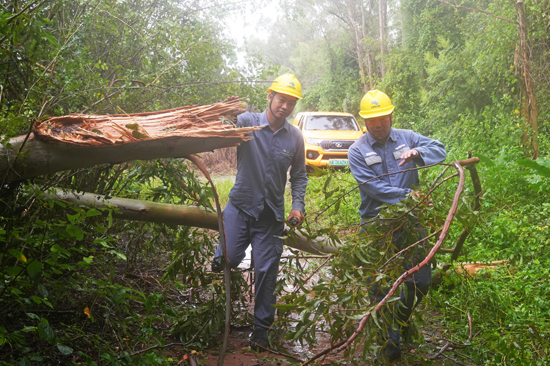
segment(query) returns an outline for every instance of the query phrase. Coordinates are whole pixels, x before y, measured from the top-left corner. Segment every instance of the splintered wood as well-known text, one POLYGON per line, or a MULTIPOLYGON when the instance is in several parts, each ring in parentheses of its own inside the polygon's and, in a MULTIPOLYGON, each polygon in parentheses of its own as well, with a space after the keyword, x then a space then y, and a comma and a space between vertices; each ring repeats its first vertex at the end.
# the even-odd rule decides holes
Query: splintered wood
POLYGON ((107 146, 168 137, 188 137, 209 138, 213 137, 230 138, 241 138, 243 142, 252 138, 246 135, 257 127, 235 128, 237 116, 244 111, 243 106, 238 97, 231 97, 222 102, 201 106, 192 105, 164 111, 130 114, 104 115, 95 115, 73 114, 67 116, 53 117, 34 123, 35 137, 44 140, 54 140, 84 146, 107 146))

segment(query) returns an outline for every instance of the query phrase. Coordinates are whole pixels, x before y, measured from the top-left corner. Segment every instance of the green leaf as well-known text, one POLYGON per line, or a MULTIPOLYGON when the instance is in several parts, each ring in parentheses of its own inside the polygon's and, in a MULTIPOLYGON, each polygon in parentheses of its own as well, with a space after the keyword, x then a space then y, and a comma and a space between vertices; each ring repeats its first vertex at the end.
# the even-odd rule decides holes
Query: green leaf
POLYGON ((127 259, 127 258, 124 254, 114 250, 109 251, 111 252, 109 253, 114 254, 117 256, 121 259, 126 261, 127 259))
POLYGON ((41 278, 43 265, 40 262, 36 260, 32 260, 28 266, 27 267, 27 271, 31 280, 36 281, 37 281, 41 278))
POLYGON ((520 160, 517 160, 516 163, 521 166, 526 167, 535 171, 540 175, 546 177, 550 177, 550 168, 538 163, 537 161, 533 161, 529 159, 524 159, 520 160))
POLYGON ((77 226, 70 224, 69 224, 66 229, 66 232, 71 236, 77 239, 78 240, 82 240, 84 236, 84 231, 77 226))
POLYGON ((32 366, 30 360, 26 357, 25 357, 20 360, 19 366, 32 366))
POLYGON ((302 323, 307 323, 305 322, 309 320, 310 313, 311 315, 311 311, 307 309, 305 309, 300 315, 300 319, 302 323))
POLYGON ((285 311, 293 310, 297 308, 297 305, 293 304, 273 304, 272 306, 280 310, 285 311))
POLYGON ((10 249, 9 252, 12 256, 21 261, 26 263, 27 262, 27 258, 22 254, 22 252, 16 249, 10 249))
POLYGON ((40 323, 38 325, 38 329, 39 337, 49 342, 49 343, 53 343, 55 340, 55 334, 53 330, 49 324, 46 319, 42 318, 40 323))
POLYGON ((50 43, 53 47, 58 48, 59 46, 58 42, 55 39, 51 33, 47 32, 43 32, 42 34, 50 43))
POLYGON ((60 352, 64 355, 69 355, 73 353, 73 349, 60 343, 57 343, 57 347, 60 352))
POLYGON ((87 217, 91 217, 101 215, 101 214, 98 210, 91 208, 93 209, 89 209, 86 213, 87 217))
POLYGON ((148 138, 150 137, 138 131, 132 131, 132 135, 137 138, 140 139, 148 138))
POLYGON ((80 214, 78 213, 73 215, 67 214, 67 219, 68 217, 69 222, 74 223, 80 216, 80 214))
POLYGON ((490 167, 495 166, 495 164, 492 160, 485 156, 481 154, 476 154, 480 161, 481 162, 485 164, 490 167))
POLYGON ((300 340, 307 329, 307 326, 303 326, 294 336, 293 339, 296 340, 300 340))
POLYGON ((374 311, 374 310, 370 313, 372 314, 372 318, 375 323, 378 327, 379 328, 381 329, 381 325, 378 318, 377 311, 374 311))
POLYGON ((149 312, 151 311, 153 306, 154 306, 156 302, 156 298, 154 295, 150 295, 147 299, 145 305, 145 309, 147 313, 151 313, 149 312))
POLYGON ((40 284, 37 286, 38 290, 42 296, 42 297, 47 298, 48 296, 48 292, 46 288, 41 284, 40 284))

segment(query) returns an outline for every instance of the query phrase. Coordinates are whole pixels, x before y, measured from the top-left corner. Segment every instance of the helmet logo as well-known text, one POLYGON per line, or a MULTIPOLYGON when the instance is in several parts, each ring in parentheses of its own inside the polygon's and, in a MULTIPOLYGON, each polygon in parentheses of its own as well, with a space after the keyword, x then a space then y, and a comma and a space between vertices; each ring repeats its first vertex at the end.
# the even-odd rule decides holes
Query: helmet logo
POLYGON ((374 100, 370 103, 372 104, 379 105, 378 101, 374 100))
POLYGON ((295 89, 295 85, 294 82, 289 81, 289 87, 293 87, 291 88, 295 89))

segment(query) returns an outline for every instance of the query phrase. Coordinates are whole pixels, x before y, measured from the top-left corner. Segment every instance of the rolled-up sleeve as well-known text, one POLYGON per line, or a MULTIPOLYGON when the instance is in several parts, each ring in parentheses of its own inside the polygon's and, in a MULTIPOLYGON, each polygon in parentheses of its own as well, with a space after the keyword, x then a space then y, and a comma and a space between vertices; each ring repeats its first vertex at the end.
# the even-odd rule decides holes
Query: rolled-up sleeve
POLYGON ((413 135, 413 141, 414 149, 418 151, 420 155, 422 162, 420 162, 415 159, 416 165, 429 165, 442 162, 446 159, 446 150, 443 144, 436 140, 425 137, 415 132, 413 135))
POLYGON ((367 196, 373 200, 379 201, 382 203, 394 204, 405 198, 412 190, 408 188, 401 188, 392 186, 381 178, 375 179, 367 183, 363 183, 378 176, 366 163, 362 156, 361 152, 357 149, 351 148, 348 153, 349 166, 352 173, 356 180, 361 185, 359 187, 362 197, 367 196))

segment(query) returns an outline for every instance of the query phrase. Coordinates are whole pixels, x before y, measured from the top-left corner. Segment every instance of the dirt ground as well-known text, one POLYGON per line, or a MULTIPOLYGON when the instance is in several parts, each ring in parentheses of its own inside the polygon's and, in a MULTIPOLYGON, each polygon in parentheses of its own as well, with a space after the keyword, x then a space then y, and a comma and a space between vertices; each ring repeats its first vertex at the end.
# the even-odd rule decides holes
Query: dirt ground
MULTIPOLYGON (((463 346, 448 341, 445 337, 445 329, 440 325, 438 312, 425 308, 422 312, 426 325, 417 327, 422 336, 417 338, 425 340, 421 343, 414 341, 403 345, 403 354, 401 360, 392 364, 397 366, 406 365, 476 365, 473 361, 463 354, 463 346), (442 353, 441 350, 448 342, 449 344, 442 353)), ((249 347, 248 337, 252 331, 252 327, 242 327, 231 330, 228 348, 224 362, 224 366, 283 366, 291 364, 282 356, 265 352, 261 353, 253 353, 249 347)), ((314 347, 302 346, 298 344, 284 343, 283 347, 292 355, 301 358, 304 362, 307 358, 327 348, 329 344, 328 336, 320 334, 318 340, 318 345, 314 347)), ((198 365, 217 366, 221 344, 223 338, 220 334, 219 346, 196 356, 198 365)), ((352 365, 351 361, 347 364, 340 354, 323 360, 320 364, 329 365, 335 361, 342 365, 352 365)))

